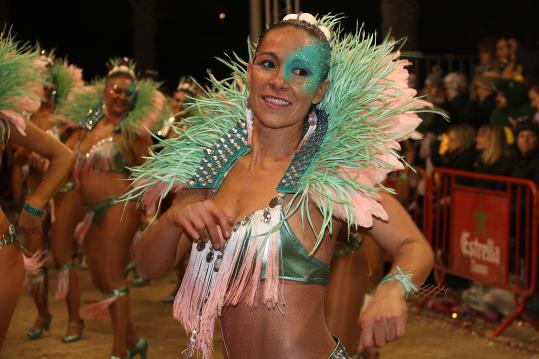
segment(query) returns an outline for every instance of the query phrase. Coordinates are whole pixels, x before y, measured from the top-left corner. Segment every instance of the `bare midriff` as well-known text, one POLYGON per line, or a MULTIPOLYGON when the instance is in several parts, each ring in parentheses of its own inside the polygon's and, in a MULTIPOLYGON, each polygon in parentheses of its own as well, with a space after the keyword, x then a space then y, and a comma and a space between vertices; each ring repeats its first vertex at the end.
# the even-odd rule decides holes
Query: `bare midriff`
MULTIPOLYGON (((335 347, 335 343, 327 328, 324 317, 324 295, 325 287, 318 285, 309 285, 285 281, 281 287, 285 302, 284 307, 270 309, 260 300, 257 306, 252 308, 242 303, 234 307, 228 307, 224 310, 221 319, 223 335, 223 349, 225 358, 233 359, 252 358, 266 359, 284 358, 307 359, 327 359, 335 347)), ((263 280, 260 284, 259 292, 263 291, 263 280)))
POLYGON ((126 174, 115 172, 110 172, 93 171, 83 174, 79 180, 79 188, 84 205, 93 204, 105 200, 112 197, 119 197, 124 194, 130 183, 126 174))

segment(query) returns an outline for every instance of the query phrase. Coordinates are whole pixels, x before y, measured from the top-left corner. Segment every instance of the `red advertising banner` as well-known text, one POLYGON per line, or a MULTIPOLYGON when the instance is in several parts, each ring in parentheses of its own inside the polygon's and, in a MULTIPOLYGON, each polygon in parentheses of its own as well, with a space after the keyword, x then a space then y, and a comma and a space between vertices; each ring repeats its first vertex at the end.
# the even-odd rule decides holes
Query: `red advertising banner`
POLYGON ((451 272, 469 279, 480 281, 486 284, 503 286, 507 283, 509 239, 510 199, 506 192, 479 190, 475 188, 455 186, 452 191, 451 208, 451 243, 450 250, 452 259, 449 264, 451 272))

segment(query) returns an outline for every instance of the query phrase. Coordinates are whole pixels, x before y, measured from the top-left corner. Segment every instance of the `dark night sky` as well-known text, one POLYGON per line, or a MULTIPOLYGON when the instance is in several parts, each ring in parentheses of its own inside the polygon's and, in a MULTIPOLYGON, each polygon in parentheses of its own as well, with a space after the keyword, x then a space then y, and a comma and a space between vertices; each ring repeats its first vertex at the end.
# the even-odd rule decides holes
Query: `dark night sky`
MULTIPOLYGON (((34 41, 38 39, 44 48, 56 48, 58 55, 68 55, 70 60, 84 69, 86 78, 105 73, 104 61, 113 56, 133 56, 132 23, 132 11, 128 0, 98 0, 78 2, 69 2, 72 6, 66 7, 64 2, 56 1, 0 0, 8 5, 8 18, 18 39, 34 41)), ((156 54, 156 66, 160 72, 160 78, 170 86, 183 74, 191 74, 203 80, 207 68, 212 68, 218 76, 226 75, 225 69, 212 58, 233 51, 246 57, 246 39, 249 29, 248 19, 249 13, 248 0, 200 0, 196 1, 174 0, 156 0, 157 35, 155 40, 156 54), (218 21, 218 15, 221 11, 227 14, 225 21, 218 21)), ((474 54, 476 41, 487 36, 515 35, 534 47, 539 35, 536 18, 539 13, 539 1, 512 0, 510 6, 499 7, 492 1, 474 1, 468 0, 440 1, 418 0, 419 8, 418 20, 420 50, 426 53, 447 53, 474 54)), ((366 22, 366 29, 370 31, 380 30, 381 20, 379 0, 302 0, 302 10, 313 13, 344 13, 347 17, 344 23, 346 29, 353 29, 357 21, 366 22)))

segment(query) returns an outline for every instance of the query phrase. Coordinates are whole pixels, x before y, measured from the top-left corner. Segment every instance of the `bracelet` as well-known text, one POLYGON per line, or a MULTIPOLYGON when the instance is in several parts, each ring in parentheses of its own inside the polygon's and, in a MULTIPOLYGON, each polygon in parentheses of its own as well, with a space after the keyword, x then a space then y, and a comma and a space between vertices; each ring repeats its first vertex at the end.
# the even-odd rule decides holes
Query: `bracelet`
POLYGON ((412 275, 408 273, 404 273, 398 265, 396 268, 397 273, 388 274, 381 280, 379 284, 382 284, 391 281, 396 280, 400 282, 403 286, 405 290, 405 294, 406 298, 410 295, 418 291, 417 287, 411 282, 412 275))
POLYGON ((26 200, 23 205, 23 209, 32 215, 38 217, 43 217, 45 214, 45 210, 42 210, 32 207, 26 200))

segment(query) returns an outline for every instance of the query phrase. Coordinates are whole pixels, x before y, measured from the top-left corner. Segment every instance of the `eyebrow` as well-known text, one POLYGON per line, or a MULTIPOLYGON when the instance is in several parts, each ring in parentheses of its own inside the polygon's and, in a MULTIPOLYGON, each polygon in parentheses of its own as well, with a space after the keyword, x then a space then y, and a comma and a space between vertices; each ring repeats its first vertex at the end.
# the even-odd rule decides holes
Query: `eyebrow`
POLYGON ((257 56, 267 55, 272 57, 276 59, 280 59, 279 58, 274 52, 268 51, 264 51, 266 52, 259 53, 257 56))

